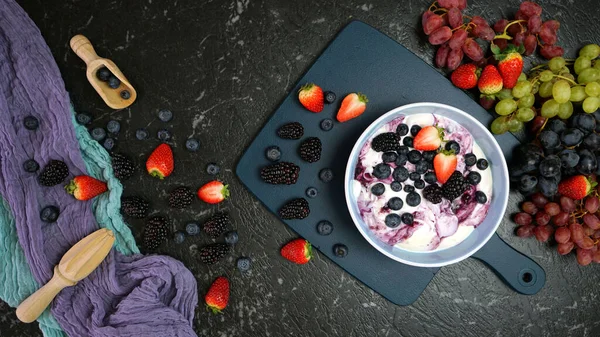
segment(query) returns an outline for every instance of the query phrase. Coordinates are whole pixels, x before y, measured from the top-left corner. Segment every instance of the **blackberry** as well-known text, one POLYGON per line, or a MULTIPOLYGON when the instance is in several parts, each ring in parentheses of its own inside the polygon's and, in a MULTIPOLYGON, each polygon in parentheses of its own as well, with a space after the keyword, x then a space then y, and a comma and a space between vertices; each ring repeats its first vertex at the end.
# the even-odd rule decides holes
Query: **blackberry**
POLYGON ((316 162, 320 160, 322 148, 321 140, 316 137, 310 137, 303 141, 300 145, 299 150, 299 154, 302 159, 307 162, 312 163, 316 162))
POLYGON ((146 217, 149 207, 149 203, 144 199, 139 197, 133 196, 128 197, 121 197, 121 213, 128 217, 136 218, 140 219, 146 217))
POLYGON ((148 220, 144 229, 144 234, 143 238, 144 246, 147 250, 154 250, 160 246, 170 235, 169 226, 168 220, 164 217, 160 216, 156 216, 148 220))
POLYGON ((227 255, 230 251, 230 246, 226 244, 220 243, 216 243, 203 247, 199 250, 200 260, 202 263, 210 265, 217 262, 227 255))
POLYGON ((237 232, 237 231, 233 230, 235 231, 230 231, 226 233, 224 238, 226 243, 230 245, 236 245, 239 240, 239 236, 237 232))
POLYGON ((203 225, 203 229, 205 233, 212 237, 217 237, 223 233, 227 228, 230 223, 229 215, 226 213, 217 213, 209 218, 203 225))
POLYGON ((300 168, 296 165, 290 162, 279 162, 262 168, 260 173, 261 177, 266 183, 273 184, 283 184, 288 185, 295 184, 298 179, 300 168))
POLYGON ((282 126, 277 130, 277 134, 280 138, 287 139, 299 139, 303 136, 304 132, 304 129, 301 123, 297 122, 293 122, 291 123, 287 123, 282 126))
POLYGON ((418 125, 414 125, 410 128, 410 132, 413 137, 417 135, 421 129, 422 128, 418 125))
POLYGON ((61 183, 65 180, 69 174, 69 170, 67 165, 63 161, 55 160, 51 160, 44 168, 40 174, 38 178, 41 185, 46 186, 54 186, 61 183))
POLYGON ((477 162, 477 158, 475 154, 471 153, 467 153, 464 157, 465 165, 469 167, 475 165, 477 162))
POLYGON ((298 198, 292 200, 288 202, 279 210, 279 214, 282 219, 303 219, 307 217, 310 213, 309 203, 303 198, 298 198))
POLYGON ((372 141, 371 146, 374 151, 380 152, 395 151, 399 150, 400 146, 400 137, 396 133, 392 132, 388 132, 386 133, 382 133, 376 136, 372 141))
POLYGON ((442 200, 442 192, 440 187, 436 184, 434 184, 427 186, 423 191, 423 197, 430 202, 434 204, 439 204, 442 200))
POLYGON ((468 189, 469 185, 467 181, 459 171, 455 171, 450 177, 446 183, 441 188, 442 192, 442 196, 446 199, 451 201, 455 199, 460 196, 468 189))
POLYGON ((183 209, 191 205, 192 201, 194 197, 192 190, 185 186, 181 186, 170 192, 169 197, 169 203, 170 207, 179 209, 183 209))
POLYGON ((320 170, 319 175, 319 179, 324 182, 326 183, 331 181, 333 178, 333 172, 332 170, 328 168, 323 168, 325 169, 320 170))
POLYGON ((400 136, 404 136, 408 134, 409 130, 408 126, 406 124, 402 123, 398 125, 396 129, 396 133, 400 136))
POLYGON ((128 157, 122 154, 118 153, 114 153, 112 156, 112 167, 116 178, 120 180, 127 180, 132 176, 135 171, 135 167, 133 161, 128 157))

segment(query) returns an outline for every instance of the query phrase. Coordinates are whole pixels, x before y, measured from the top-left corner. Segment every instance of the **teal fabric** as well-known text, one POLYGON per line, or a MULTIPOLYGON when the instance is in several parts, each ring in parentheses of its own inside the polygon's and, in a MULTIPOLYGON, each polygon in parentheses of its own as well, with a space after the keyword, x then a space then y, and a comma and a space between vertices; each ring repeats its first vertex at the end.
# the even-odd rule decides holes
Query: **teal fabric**
MULTIPOLYGON (((116 236, 115 248, 124 255, 139 253, 134 237, 120 214, 120 200, 123 188, 119 181, 115 177, 112 169, 110 156, 102 146, 91 138, 86 128, 75 122, 73 109, 73 115, 72 119, 81 153, 89 175, 102 180, 107 181, 110 191, 108 198, 96 198, 93 204, 93 210, 99 225, 112 230, 116 236)), ((32 275, 18 240, 14 219, 5 200, 0 197, 0 247, 0 297, 12 307, 16 307, 30 294, 39 288, 32 275)), ((46 310, 38 320, 40 328, 46 337, 63 337, 67 336, 61 329, 56 320, 50 315, 50 310, 46 310)))

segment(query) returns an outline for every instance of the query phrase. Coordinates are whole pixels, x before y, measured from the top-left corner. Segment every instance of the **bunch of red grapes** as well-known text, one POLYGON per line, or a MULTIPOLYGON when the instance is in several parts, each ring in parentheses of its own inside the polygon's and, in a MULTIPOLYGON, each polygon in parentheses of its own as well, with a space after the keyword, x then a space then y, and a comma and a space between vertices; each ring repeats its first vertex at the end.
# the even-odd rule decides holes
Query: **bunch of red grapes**
POLYGON ((437 67, 455 70, 461 63, 465 56, 473 61, 480 67, 484 66, 488 61, 482 48, 478 41, 486 41, 498 46, 502 51, 510 43, 516 46, 524 46, 526 56, 533 54, 539 45, 541 55, 548 59, 565 54, 563 48, 556 45, 557 39, 557 32, 560 26, 559 22, 555 20, 542 21, 541 17, 542 9, 540 5, 529 1, 522 2, 513 21, 502 19, 495 23, 492 28, 485 19, 480 16, 469 17, 463 14, 467 6, 467 0, 437 0, 422 14, 422 24, 424 32, 428 37, 429 44, 440 46, 436 54, 435 63, 437 67))
POLYGON ((534 236, 541 242, 547 242, 553 235, 557 245, 557 250, 560 255, 570 254, 575 248, 578 263, 583 266, 590 264, 591 262, 600 263, 600 200, 595 189, 591 194, 582 200, 576 201, 565 196, 561 196, 557 202, 549 201, 542 193, 536 193, 531 196, 529 201, 525 201, 521 207, 522 211, 514 216, 514 220, 519 226, 516 234, 521 237, 529 237, 534 236))

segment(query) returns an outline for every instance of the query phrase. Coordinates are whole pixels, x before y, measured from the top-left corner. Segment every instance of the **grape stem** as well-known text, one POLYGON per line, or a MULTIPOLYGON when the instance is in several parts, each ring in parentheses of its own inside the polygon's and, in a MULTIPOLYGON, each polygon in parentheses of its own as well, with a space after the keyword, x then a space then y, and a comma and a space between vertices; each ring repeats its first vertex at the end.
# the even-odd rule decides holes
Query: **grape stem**
POLYGON ((503 39, 510 40, 513 38, 507 34, 507 28, 514 24, 519 24, 521 27, 521 31, 522 29, 521 21, 522 22, 526 22, 526 20, 515 20, 510 22, 505 26, 504 31, 502 34, 498 35, 495 36, 494 39, 503 39))
POLYGON ((566 77, 559 75, 555 75, 555 74, 552 76, 566 80, 571 83, 575 85, 577 85, 579 84, 574 81, 566 77))
POLYGON ((444 8, 438 8, 432 11, 435 13, 440 11, 440 12, 444 13, 439 15, 442 16, 446 14, 447 12, 448 11, 444 8))
POLYGON ((434 9, 438 9, 437 4, 436 6, 437 2, 438 1, 434 1, 429 7, 428 10, 430 11, 434 11, 434 9))
POLYGON ((457 27, 451 30, 453 32, 460 29, 463 29, 467 30, 467 26, 469 26, 464 24, 462 25, 457 27))

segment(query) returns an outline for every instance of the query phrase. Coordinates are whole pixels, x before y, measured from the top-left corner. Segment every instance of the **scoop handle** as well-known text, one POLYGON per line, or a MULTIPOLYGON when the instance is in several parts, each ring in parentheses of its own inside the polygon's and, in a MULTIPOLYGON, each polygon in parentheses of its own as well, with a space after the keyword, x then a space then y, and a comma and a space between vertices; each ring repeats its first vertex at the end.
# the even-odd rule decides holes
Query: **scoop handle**
POLYGON ((30 323, 36 320, 44 311, 61 290, 66 287, 75 285, 76 283, 69 280, 63 277, 55 266, 53 278, 45 285, 38 290, 19 305, 16 311, 16 314, 19 320, 25 323, 30 323))
POLYGON ((70 39, 70 45, 72 49, 88 66, 90 62, 100 58, 96 53, 90 41, 84 36, 79 34, 70 39))

